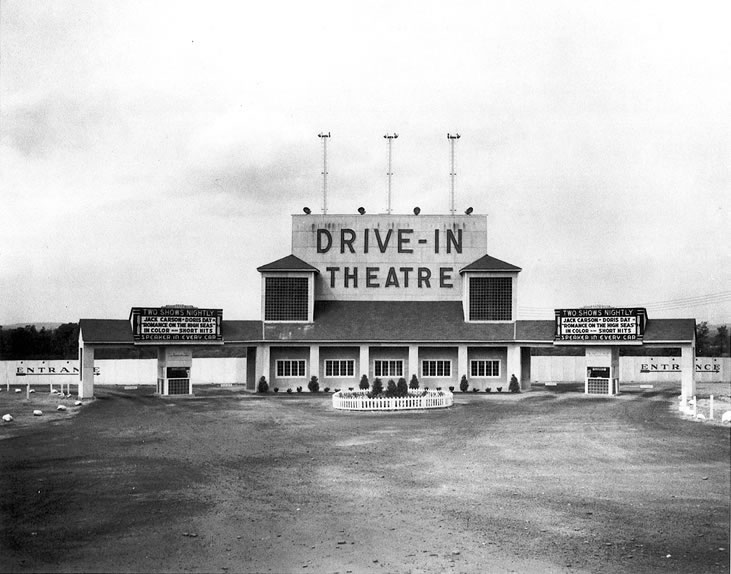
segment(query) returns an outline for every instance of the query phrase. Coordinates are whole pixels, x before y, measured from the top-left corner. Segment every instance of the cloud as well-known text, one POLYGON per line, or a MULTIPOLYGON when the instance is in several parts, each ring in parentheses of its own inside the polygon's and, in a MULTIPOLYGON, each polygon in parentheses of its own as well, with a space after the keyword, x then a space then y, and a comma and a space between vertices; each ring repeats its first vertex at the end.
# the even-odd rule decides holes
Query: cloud
POLYGON ((109 116, 109 110, 106 106, 96 105, 91 102, 84 102, 53 94, 48 94, 41 100, 33 103, 17 105, 3 112, 3 139, 7 138, 12 146, 25 156, 42 157, 63 149, 67 150, 87 148, 98 136, 99 126, 109 116))

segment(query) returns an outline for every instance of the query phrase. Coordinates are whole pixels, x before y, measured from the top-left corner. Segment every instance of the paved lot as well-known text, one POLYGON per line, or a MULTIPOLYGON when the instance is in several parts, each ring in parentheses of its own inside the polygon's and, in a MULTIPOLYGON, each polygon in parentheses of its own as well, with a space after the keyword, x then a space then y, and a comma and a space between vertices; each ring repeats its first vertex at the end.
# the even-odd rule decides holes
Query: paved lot
MULTIPOLYGON (((0 426, 1 501, 0 511, 0 571, 414 572, 729 572, 730 428, 682 420, 674 410, 676 393, 652 391, 611 399, 542 391, 511 395, 456 395, 454 408, 439 411, 398 413, 346 413, 333 411, 328 397, 296 395, 263 398, 233 389, 207 389, 194 399, 158 399, 150 389, 126 390, 99 388, 97 399, 77 411, 0 426)), ((21 408, 23 398, 1 393, 0 409, 21 408)))

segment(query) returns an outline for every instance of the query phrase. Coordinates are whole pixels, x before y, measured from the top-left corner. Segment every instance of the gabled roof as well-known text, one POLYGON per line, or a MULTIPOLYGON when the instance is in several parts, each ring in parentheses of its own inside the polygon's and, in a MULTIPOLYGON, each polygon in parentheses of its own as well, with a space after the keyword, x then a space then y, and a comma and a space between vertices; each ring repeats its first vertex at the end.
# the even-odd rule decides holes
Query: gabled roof
POLYGON ((470 264, 460 270, 460 274, 467 272, 498 271, 503 272, 519 272, 523 269, 493 257, 486 254, 482 257, 470 264))
POLYGON ((319 273, 318 269, 294 255, 289 255, 280 259, 265 265, 258 267, 256 271, 263 272, 283 272, 300 271, 319 273))

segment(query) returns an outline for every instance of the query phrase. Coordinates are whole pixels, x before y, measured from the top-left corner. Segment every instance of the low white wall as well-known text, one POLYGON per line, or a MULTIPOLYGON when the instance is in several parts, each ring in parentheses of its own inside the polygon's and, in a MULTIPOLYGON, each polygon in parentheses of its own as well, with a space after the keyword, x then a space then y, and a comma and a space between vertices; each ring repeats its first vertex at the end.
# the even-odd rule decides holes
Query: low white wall
MULTIPOLYGON (((78 383, 78 361, 73 360, 67 361, 59 361, 0 361, 0 385, 4 387, 15 384, 22 385, 29 384, 38 385, 78 383)), ((132 385, 156 384, 157 370, 157 359, 132 360, 110 359, 95 360, 95 384, 132 385)), ((246 358, 194 358, 191 372, 193 384, 246 384, 246 358)))
MULTIPOLYGON (((625 356, 620 358, 619 369, 619 377, 622 382, 653 383, 681 382, 681 357, 641 357, 625 356)), ((586 359, 582 356, 532 356, 531 361, 531 382, 584 382, 586 359)), ((697 357, 695 361, 695 382, 731 382, 731 358, 726 357, 722 358, 697 357)))

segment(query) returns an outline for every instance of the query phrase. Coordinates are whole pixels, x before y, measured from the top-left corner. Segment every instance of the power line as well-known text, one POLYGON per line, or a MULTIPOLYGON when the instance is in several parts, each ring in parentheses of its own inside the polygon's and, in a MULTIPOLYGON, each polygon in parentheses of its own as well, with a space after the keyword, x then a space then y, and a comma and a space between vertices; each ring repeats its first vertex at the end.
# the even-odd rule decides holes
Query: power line
MULTIPOLYGON (((623 305, 627 307, 642 307, 655 310, 667 310, 676 309, 684 307, 693 307, 725 302, 731 300, 731 291, 725 291, 716 293, 662 301, 641 304, 623 305)), ((554 311, 555 307, 520 306, 518 310, 529 313, 554 311)))

